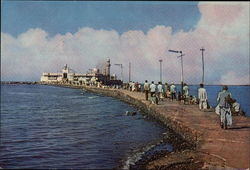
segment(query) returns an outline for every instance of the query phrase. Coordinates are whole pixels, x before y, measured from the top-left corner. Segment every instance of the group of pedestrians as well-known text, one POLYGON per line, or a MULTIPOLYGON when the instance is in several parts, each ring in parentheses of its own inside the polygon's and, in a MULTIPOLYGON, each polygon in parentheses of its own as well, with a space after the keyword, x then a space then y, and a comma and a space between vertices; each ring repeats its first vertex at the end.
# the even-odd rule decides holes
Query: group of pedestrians
MULTIPOLYGON (((150 85, 146 79, 143 87, 145 94, 145 99, 148 100, 149 98, 149 92, 150 94, 150 99, 152 103, 157 104, 158 104, 159 99, 162 102, 164 97, 170 98, 173 102, 174 99, 177 99, 176 95, 177 91, 176 92, 176 87, 173 82, 172 82, 170 86, 169 87, 166 83, 165 88, 164 90, 162 83, 163 82, 158 82, 158 84, 156 85, 153 80, 150 85)), ((184 88, 183 86, 184 94, 184 98, 188 98, 189 90, 188 86, 185 84, 184 88)), ((179 91, 178 96, 179 99, 181 99, 181 95, 179 91)))
POLYGON ((163 100, 163 87, 161 82, 158 82, 158 86, 157 84, 156 86, 153 80, 150 85, 146 79, 144 85, 145 86, 143 86, 145 94, 145 97, 147 101, 148 99, 148 95, 150 92, 150 98, 152 103, 154 104, 158 104, 159 99, 160 100, 163 100))
MULTIPOLYGON (((200 86, 198 89, 198 93, 197 100, 195 96, 190 96, 189 93, 189 89, 188 84, 184 83, 182 91, 182 96, 179 90, 178 95, 177 93, 176 87, 173 82, 172 82, 170 86, 169 87, 166 83, 165 90, 163 87, 162 82, 158 82, 157 86, 153 80, 150 85, 146 79, 143 87, 145 94, 145 99, 149 101, 149 93, 150 95, 150 102, 157 105, 159 100, 163 100, 164 97, 170 98, 172 102, 175 98, 177 101, 177 96, 178 96, 178 100, 182 100, 184 103, 194 104, 198 104, 200 110, 206 110, 210 108, 209 104, 208 103, 208 97, 206 89, 204 88, 204 84, 200 84, 200 86)), ((228 86, 223 86, 223 87, 222 91, 218 93, 218 95, 217 100, 218 104, 216 108, 216 113, 220 116, 221 126, 221 127, 225 127, 225 120, 227 120, 226 122, 227 126, 231 126, 232 124, 232 113, 230 109, 230 108, 234 108, 234 110, 239 111, 239 103, 237 103, 235 99, 232 99, 232 95, 231 94, 228 90, 228 86), (230 104, 230 100, 231 98, 231 102, 230 104)))
POLYGON ((131 82, 133 81, 129 82, 126 86, 128 87, 125 87, 131 91, 141 91, 141 84, 140 84, 137 82, 131 82))
MULTIPOLYGON (((218 103, 215 109, 215 111, 220 117, 220 122, 221 128, 225 128, 225 130, 228 126, 232 126, 232 113, 239 113, 240 111, 240 104, 236 102, 236 100, 232 98, 232 94, 228 91, 228 86, 224 85, 222 88, 222 91, 219 92, 217 98, 217 103, 218 103)), ((201 84, 199 90, 199 108, 202 109, 207 109, 207 94, 205 89, 203 86, 203 84, 201 84)))

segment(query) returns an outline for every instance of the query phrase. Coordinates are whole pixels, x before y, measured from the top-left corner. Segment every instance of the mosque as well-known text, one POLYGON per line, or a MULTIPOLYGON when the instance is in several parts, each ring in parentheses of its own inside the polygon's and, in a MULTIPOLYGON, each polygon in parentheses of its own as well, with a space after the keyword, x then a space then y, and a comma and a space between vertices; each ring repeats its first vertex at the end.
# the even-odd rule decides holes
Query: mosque
POLYGON ((110 73, 111 64, 110 63, 110 59, 108 58, 105 65, 105 68, 104 68, 101 73, 100 70, 96 68, 90 69, 89 70, 91 71, 85 74, 75 73, 72 69, 71 70, 67 64, 64 66, 61 73, 43 73, 40 80, 42 84, 43 83, 58 84, 62 84, 67 83, 77 85, 84 85, 97 84, 97 82, 100 82, 105 85, 121 85, 122 83, 122 81, 117 79, 117 77, 115 74, 111 76, 110 73))

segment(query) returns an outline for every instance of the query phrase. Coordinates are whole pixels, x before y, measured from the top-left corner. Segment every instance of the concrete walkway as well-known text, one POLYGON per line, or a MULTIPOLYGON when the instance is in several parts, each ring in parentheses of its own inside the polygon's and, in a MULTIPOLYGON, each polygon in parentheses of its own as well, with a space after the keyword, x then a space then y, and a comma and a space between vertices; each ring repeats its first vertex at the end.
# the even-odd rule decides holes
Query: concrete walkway
POLYGON ((159 101, 159 105, 153 105, 149 103, 151 102, 145 100, 144 94, 139 92, 132 92, 125 90, 119 89, 106 89, 90 88, 86 88, 92 91, 101 93, 104 91, 111 94, 112 97, 117 97, 115 93, 119 93, 119 96, 123 95, 128 96, 143 103, 150 111, 150 112, 163 121, 167 120, 168 124, 171 128, 184 136, 190 136, 194 139, 196 139, 197 145, 197 153, 201 155, 201 159, 207 162, 214 167, 218 164, 222 165, 225 169, 229 168, 242 169, 246 169, 250 167, 250 118, 241 116, 233 116, 233 127, 229 129, 225 130, 221 129, 219 123, 219 118, 217 114, 213 112, 204 112, 199 110, 197 105, 185 105, 175 101, 174 102, 165 100, 160 102, 159 101))

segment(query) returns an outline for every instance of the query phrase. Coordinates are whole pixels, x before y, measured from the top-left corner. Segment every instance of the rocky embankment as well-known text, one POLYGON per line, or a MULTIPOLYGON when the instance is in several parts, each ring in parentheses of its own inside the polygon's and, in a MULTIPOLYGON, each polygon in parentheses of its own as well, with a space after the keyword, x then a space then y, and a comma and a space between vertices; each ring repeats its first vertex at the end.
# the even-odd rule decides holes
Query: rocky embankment
POLYGON ((114 97, 134 105, 156 119, 164 123, 167 127, 175 132, 175 133, 181 137, 177 140, 182 142, 177 142, 170 138, 170 144, 176 143, 177 148, 181 148, 181 144, 187 142, 188 146, 174 152, 158 156, 154 156, 157 158, 150 158, 143 164, 143 168, 150 169, 246 169, 250 167, 250 118, 242 116, 233 116, 234 125, 230 129, 224 130, 220 128, 218 115, 213 112, 204 112, 199 110, 197 105, 185 105, 178 102, 164 101, 159 103, 159 105, 153 105, 144 99, 144 94, 139 92, 132 92, 121 89, 107 89, 91 87, 85 87, 86 90, 108 96, 114 97))

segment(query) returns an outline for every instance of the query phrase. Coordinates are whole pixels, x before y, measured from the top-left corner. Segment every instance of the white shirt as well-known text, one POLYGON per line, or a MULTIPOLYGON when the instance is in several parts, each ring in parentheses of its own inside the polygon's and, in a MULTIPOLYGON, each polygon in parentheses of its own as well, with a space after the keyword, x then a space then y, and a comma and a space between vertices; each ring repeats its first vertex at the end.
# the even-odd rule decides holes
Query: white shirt
POLYGON ((189 90, 188 86, 184 86, 183 89, 185 97, 186 96, 190 95, 189 94, 189 90))
POLYGON ((150 87, 150 92, 155 92, 156 90, 156 85, 155 84, 151 84, 150 87))
POLYGON ((157 89, 158 87, 158 92, 162 93, 163 91, 162 85, 160 84, 158 84, 157 89))
POLYGON ((133 81, 132 86, 132 91, 136 90, 135 89, 135 83, 133 81))
POLYGON ((176 86, 172 84, 170 87, 170 91, 171 93, 175 93, 176 92, 175 87, 176 86))
POLYGON ((207 96, 206 89, 204 88, 199 88, 198 91, 198 97, 200 101, 206 101, 207 100, 207 96))
POLYGON ((144 83, 144 90, 149 90, 149 84, 148 83, 144 83))
POLYGON ((234 102, 232 106, 234 107, 234 108, 236 112, 239 112, 240 110, 240 104, 236 102, 235 103, 234 102))

